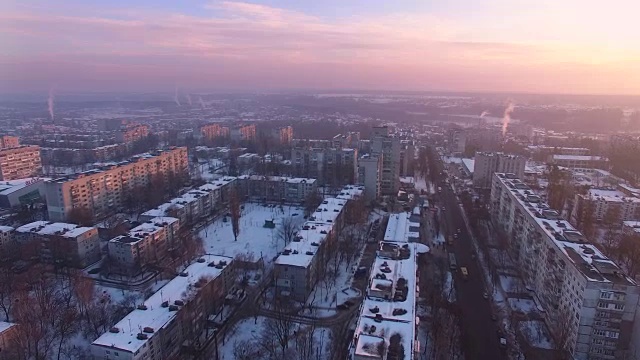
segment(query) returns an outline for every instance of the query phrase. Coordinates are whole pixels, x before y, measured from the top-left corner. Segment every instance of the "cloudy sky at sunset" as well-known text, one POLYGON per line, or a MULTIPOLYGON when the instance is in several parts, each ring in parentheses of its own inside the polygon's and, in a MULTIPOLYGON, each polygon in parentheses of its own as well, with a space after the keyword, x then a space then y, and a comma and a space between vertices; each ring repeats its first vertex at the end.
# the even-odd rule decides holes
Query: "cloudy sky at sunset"
POLYGON ((322 89, 423 90, 549 92, 557 93, 640 94, 640 1, 634 0, 394 0, 264 0, 249 2, 181 0, 57 0, 53 1, 5 0, 0 5, 0 92, 45 91, 52 87, 69 91, 172 91, 177 86, 183 89, 232 89, 237 90, 322 89))

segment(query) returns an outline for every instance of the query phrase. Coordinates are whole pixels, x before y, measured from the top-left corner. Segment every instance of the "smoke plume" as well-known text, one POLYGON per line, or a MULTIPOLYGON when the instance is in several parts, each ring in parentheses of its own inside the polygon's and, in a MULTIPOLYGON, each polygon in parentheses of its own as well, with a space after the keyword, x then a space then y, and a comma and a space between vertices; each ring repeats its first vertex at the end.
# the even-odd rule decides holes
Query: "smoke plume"
POLYGON ((181 106, 181 105, 178 94, 178 87, 175 88, 174 101, 177 105, 177 106, 181 106))
POLYGON ((48 105, 48 110, 51 120, 54 120, 54 97, 53 90, 52 87, 49 91, 47 103, 48 105))
POLYGON ((503 138, 506 134, 507 130, 511 117, 510 117, 515 108, 515 104, 513 102, 509 101, 504 113, 502 124, 502 130, 503 138))
POLYGON ((191 97, 189 93, 186 94, 187 101, 190 107, 192 105, 192 101, 191 97))
POLYGON ((480 114, 480 118, 484 118, 485 116, 489 115, 489 112, 488 111, 484 111, 480 114))
POLYGON ((205 105, 204 101, 203 101, 202 97, 199 97, 199 102, 202 109, 204 110, 206 106, 205 105))

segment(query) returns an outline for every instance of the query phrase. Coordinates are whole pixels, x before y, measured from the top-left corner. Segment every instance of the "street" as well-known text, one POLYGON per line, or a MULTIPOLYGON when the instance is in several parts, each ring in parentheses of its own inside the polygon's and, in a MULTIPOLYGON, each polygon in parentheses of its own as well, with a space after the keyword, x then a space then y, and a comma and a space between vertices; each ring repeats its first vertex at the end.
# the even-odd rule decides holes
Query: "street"
POLYGON ((441 212, 441 225, 446 236, 452 235, 460 228, 460 232, 452 247, 447 245, 447 250, 455 254, 458 264, 458 269, 465 266, 468 270, 468 279, 464 281, 459 270, 453 273, 454 282, 457 295, 456 300, 460 313, 463 351, 466 359, 507 359, 506 351, 499 346, 498 323, 493 321, 491 317, 491 300, 483 298, 483 294, 486 290, 482 270, 476 259, 472 257, 474 250, 468 230, 466 226, 455 194, 449 185, 445 183, 446 175, 441 174, 443 167, 441 161, 437 159, 437 163, 430 168, 436 171, 432 178, 436 179, 436 186, 441 186, 442 190, 437 196, 438 206, 443 207, 447 210, 441 212))

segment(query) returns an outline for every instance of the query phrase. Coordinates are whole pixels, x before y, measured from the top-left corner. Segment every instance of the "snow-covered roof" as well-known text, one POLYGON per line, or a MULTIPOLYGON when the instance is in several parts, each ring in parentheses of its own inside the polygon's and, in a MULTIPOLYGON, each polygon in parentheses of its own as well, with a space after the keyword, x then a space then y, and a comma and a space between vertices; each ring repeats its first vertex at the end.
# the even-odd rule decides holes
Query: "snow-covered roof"
POLYGON ((313 222, 322 223, 334 223, 342 211, 347 201, 347 200, 335 198, 325 198, 315 212, 310 216, 309 220, 313 222))
POLYGON ((640 198, 632 197, 628 196, 624 193, 620 191, 616 190, 604 189, 599 189, 593 188, 588 190, 588 195, 594 200, 609 202, 633 202, 640 203, 640 198))
POLYGON ((4 321, 0 321, 0 334, 1 334, 6 331, 10 328, 16 325, 15 323, 6 322, 4 321))
POLYGON ((42 183, 51 179, 49 178, 30 177, 32 178, 26 178, 14 180, 6 180, 0 181, 0 195, 8 195, 12 193, 22 189, 26 187, 38 184, 42 184, 42 183))
POLYGON ((232 258, 223 256, 203 255, 204 262, 197 262, 189 266, 182 274, 187 274, 187 276, 177 276, 141 304, 145 306, 146 310, 138 308, 132 311, 114 326, 119 332, 106 332, 93 342, 92 345, 108 347, 134 353, 150 340, 158 330, 164 327, 171 322, 182 308, 181 305, 176 312, 162 306, 165 301, 169 305, 174 305, 176 300, 181 300, 185 304, 194 298, 191 292, 197 292, 199 287, 193 285, 202 278, 206 278, 211 281, 218 277, 233 260, 232 258), (138 338, 138 334, 143 332, 144 328, 151 328, 154 332, 145 332, 146 338, 138 338), (220 268, 208 265, 212 263, 219 264, 224 263, 220 268))
POLYGON ((354 355, 383 359, 378 352, 378 345, 384 340, 386 350, 392 351, 389 345, 395 335, 404 349, 405 359, 412 359, 414 347, 415 331, 418 320, 416 316, 416 300, 418 296, 417 277, 417 257, 416 244, 381 243, 381 248, 396 248, 395 256, 388 256, 389 252, 379 251, 372 266, 369 290, 362 304, 354 335, 352 350, 354 355), (376 285, 391 287, 387 298, 381 297, 376 294, 376 285))
POLYGON ((319 247, 326 239, 329 233, 332 231, 334 224, 326 224, 311 222, 306 222, 298 232, 293 240, 285 248, 280 256, 276 259, 275 264, 280 265, 284 265, 300 267, 307 267, 317 252, 319 247))
POLYGON ((45 221, 37 221, 18 227, 15 231, 19 233, 31 233, 46 236, 50 236, 55 235, 70 238, 75 238, 85 233, 94 229, 93 227, 82 227, 75 224, 56 222, 57 223, 52 223, 45 221))
POLYGON ((624 221, 623 224, 624 227, 628 229, 631 229, 632 231, 637 233, 640 234, 640 221, 624 221))
POLYGON ((463 164, 466 169, 469 173, 473 173, 474 171, 475 160, 473 159, 463 158, 462 161, 463 164))
POLYGON ((0 225, 0 232, 10 232, 14 230, 14 228, 13 227, 0 225))
POLYGON ((350 185, 346 185, 340 192, 340 193, 335 197, 339 199, 350 200, 354 199, 362 195, 364 191, 364 186, 350 185))
POLYGON ((384 237, 384 241, 393 242, 400 242, 404 243, 409 242, 419 237, 419 232, 414 232, 409 229, 412 227, 419 228, 420 224, 412 222, 409 219, 412 213, 405 212, 390 215, 384 237))
POLYGON ((317 180, 313 178, 285 177, 273 176, 249 175, 243 175, 238 177, 238 179, 245 180, 266 181, 279 182, 296 183, 301 183, 314 184, 317 180))
POLYGON ((606 158, 600 156, 578 155, 566 155, 557 154, 553 155, 553 160, 562 160, 583 161, 595 161, 606 160, 606 158))
POLYGON ((531 189, 520 180, 509 174, 496 173, 495 176, 511 194, 513 199, 519 204, 525 215, 532 219, 539 229, 548 239, 560 249, 568 263, 574 265, 589 281, 612 282, 624 282, 635 285, 633 280, 623 275, 623 271, 611 260, 606 257, 596 246, 592 244, 577 230, 567 221, 561 218, 559 214, 542 201, 531 189))
POLYGON ((134 244, 143 240, 148 236, 164 230, 165 227, 179 221, 180 220, 172 217, 156 217, 131 229, 127 234, 117 236, 109 241, 115 243, 134 244))

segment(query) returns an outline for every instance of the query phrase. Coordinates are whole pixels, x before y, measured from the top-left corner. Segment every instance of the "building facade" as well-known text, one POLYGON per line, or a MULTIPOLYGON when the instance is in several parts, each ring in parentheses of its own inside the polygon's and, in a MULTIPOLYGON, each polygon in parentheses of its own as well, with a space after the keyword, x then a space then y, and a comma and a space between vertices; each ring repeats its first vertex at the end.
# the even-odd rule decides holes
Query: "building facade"
POLYGON ((527 159, 521 156, 504 154, 505 153, 479 152, 475 154, 473 170, 473 184, 475 188, 491 189, 492 177, 495 172, 503 173, 514 173, 520 179, 524 178, 524 172, 527 159))
POLYGON ((275 202, 281 202, 293 204, 299 204, 303 202, 312 194, 317 192, 317 187, 316 180, 311 178, 301 178, 287 177, 248 175, 237 177, 236 185, 238 192, 242 199, 249 199, 258 201, 275 202))
POLYGON ((291 143, 293 139, 293 127, 291 126, 286 126, 277 128, 271 130, 271 138, 280 144, 285 145, 287 145, 291 143))
POLYGON ((172 149, 136 157, 129 161, 101 169, 97 169, 74 175, 51 180, 45 183, 45 189, 49 218, 55 221, 65 221, 72 210, 77 208, 88 212, 93 219, 101 219, 116 211, 123 209, 125 202, 132 192, 149 185, 153 176, 161 176, 168 180, 170 176, 183 177, 188 176, 188 161, 186 148, 172 148, 172 149))
POLYGON ((580 168, 586 169, 599 168, 605 168, 609 160, 600 156, 574 155, 559 155, 550 155, 548 161, 553 164, 560 167, 564 167, 573 169, 580 168))
POLYGON ((20 145, 18 137, 7 135, 1 135, 0 138, 0 149, 6 149, 19 147, 20 145))
POLYGON ((630 196, 621 191, 608 189, 597 189, 593 188, 588 190, 586 194, 575 194, 574 206, 570 218, 572 224, 578 224, 584 211, 592 211, 590 218, 596 221, 604 221, 615 215, 615 219, 610 219, 620 224, 624 221, 640 221, 640 198, 632 195, 630 196))
POLYGON ((246 124, 242 125, 239 125, 232 128, 229 130, 231 140, 236 141, 254 141, 256 138, 256 126, 253 124, 246 124))
POLYGON ((292 149, 291 164, 293 168, 293 172, 297 176, 316 179, 320 185, 340 185, 353 183, 357 175, 357 150, 348 148, 318 148, 297 147, 292 149))
POLYGON ((122 127, 116 134, 116 141, 123 143, 130 143, 146 138, 149 134, 149 126, 145 124, 135 124, 130 126, 122 127))
POLYGON ((41 163, 40 148, 37 146, 19 146, 19 147, 4 149, 0 150, 0 180, 13 180, 37 176, 41 173, 41 163))
POLYGON ((380 184, 382 195, 396 195, 400 186, 401 152, 402 149, 400 139, 391 135, 387 126, 374 127, 372 138, 372 155, 380 157, 382 154, 382 174, 380 184))
POLYGON ((63 263, 68 266, 83 268, 98 261, 101 257, 100 246, 100 241, 97 228, 93 227, 82 227, 75 224, 63 223, 54 223, 43 221, 37 221, 19 227, 15 229, 14 236, 15 241, 19 244, 26 244, 36 241, 41 244, 40 257, 43 262, 50 263, 63 263))
POLYGON ((513 174, 496 173, 493 177, 491 196, 491 213, 495 224, 507 235, 512 260, 517 263, 526 286, 536 293, 556 336, 566 336, 566 348, 576 360, 597 359, 621 359, 629 351, 632 332, 639 295, 639 289, 635 281, 625 275, 621 269, 559 215, 556 211, 552 210, 519 179, 513 174))
POLYGON ((382 161, 382 155, 376 156, 372 156, 367 154, 358 159, 358 178, 357 183, 363 185, 365 189, 365 197, 367 201, 371 201, 377 199, 381 196, 382 161))

